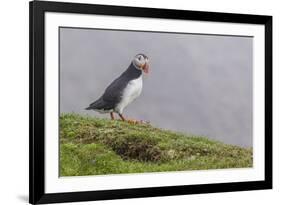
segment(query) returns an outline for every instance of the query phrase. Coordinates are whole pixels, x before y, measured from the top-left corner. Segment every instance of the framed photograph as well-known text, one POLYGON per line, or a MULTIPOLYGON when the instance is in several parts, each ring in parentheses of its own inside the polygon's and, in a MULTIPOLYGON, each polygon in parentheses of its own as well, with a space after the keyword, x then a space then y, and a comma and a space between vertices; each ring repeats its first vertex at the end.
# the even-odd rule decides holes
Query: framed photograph
POLYGON ((67 202, 175 195, 265 189, 272 188, 272 16, 145 8, 39 1, 31 1, 30 6, 30 182, 30 204, 44 203, 67 202))

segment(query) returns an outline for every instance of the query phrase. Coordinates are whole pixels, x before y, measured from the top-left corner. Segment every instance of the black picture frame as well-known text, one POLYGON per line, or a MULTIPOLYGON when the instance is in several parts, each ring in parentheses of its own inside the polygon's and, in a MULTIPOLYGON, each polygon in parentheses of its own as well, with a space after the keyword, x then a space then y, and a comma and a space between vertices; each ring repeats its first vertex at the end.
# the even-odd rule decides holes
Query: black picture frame
POLYGON ((29 75, 30 79, 30 105, 29 109, 30 121, 30 139, 29 150, 30 154, 29 161, 29 202, 33 204, 98 200, 146 197, 176 195, 238 191, 247 190, 272 189, 272 16, 223 13, 162 9, 99 5, 87 4, 38 1, 32 1, 29 5, 30 18, 29 23, 30 28, 29 32, 30 52, 29 58, 30 64, 30 71, 29 75), (45 72, 44 68, 45 60, 44 58, 45 20, 44 16, 45 12, 53 12, 91 14, 118 16, 144 17, 170 19, 193 20, 203 21, 252 24, 265 25, 265 112, 265 180, 261 181, 253 181, 229 183, 191 185, 145 188, 98 191, 90 191, 63 193, 45 193, 44 137, 45 125, 45 83, 44 78, 45 72))

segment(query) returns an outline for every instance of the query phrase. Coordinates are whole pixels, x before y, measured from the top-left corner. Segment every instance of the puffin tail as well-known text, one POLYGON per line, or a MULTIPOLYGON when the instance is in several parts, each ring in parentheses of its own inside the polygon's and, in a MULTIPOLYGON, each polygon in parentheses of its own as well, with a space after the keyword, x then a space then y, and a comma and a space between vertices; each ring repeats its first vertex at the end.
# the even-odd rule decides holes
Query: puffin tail
POLYGON ((86 108, 85 109, 85 110, 100 109, 103 105, 104 104, 102 99, 101 98, 96 101, 92 103, 86 108))

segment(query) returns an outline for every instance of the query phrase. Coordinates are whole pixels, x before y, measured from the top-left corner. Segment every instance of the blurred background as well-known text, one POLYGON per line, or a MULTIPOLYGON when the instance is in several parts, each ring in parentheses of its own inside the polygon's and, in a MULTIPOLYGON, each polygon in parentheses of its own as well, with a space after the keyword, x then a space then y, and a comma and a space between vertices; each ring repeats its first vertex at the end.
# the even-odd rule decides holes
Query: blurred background
POLYGON ((200 135, 226 143, 248 147, 252 147, 252 77, 253 38, 247 37, 185 34, 146 32, 120 31, 70 28, 60 28, 60 113, 67 113, 71 112, 109 118, 109 114, 100 114, 96 112, 84 110, 89 104, 99 98, 103 93, 106 87, 127 68, 135 55, 139 53, 145 53, 150 59, 150 74, 142 76, 144 81, 142 94, 124 110, 124 115, 132 118, 150 121, 153 126, 161 128, 183 132, 189 134, 200 135))

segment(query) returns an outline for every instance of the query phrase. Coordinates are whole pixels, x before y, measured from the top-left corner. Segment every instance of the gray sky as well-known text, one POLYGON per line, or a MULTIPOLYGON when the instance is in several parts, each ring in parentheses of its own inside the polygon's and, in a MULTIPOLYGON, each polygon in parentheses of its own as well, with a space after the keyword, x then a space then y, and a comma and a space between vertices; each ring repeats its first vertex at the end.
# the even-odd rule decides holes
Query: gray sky
POLYGON ((249 37, 203 35, 139 32, 60 28, 60 111, 64 113, 72 112, 92 115, 100 117, 110 117, 106 115, 102 115, 92 111, 85 111, 84 108, 101 96, 105 88, 128 67, 133 57, 139 53, 145 53, 150 59, 150 74, 144 77, 143 91, 140 97, 125 109, 124 115, 132 118, 150 121, 152 125, 157 127, 205 136, 209 138, 219 140, 226 143, 244 146, 252 146, 252 55, 253 39, 249 37))

